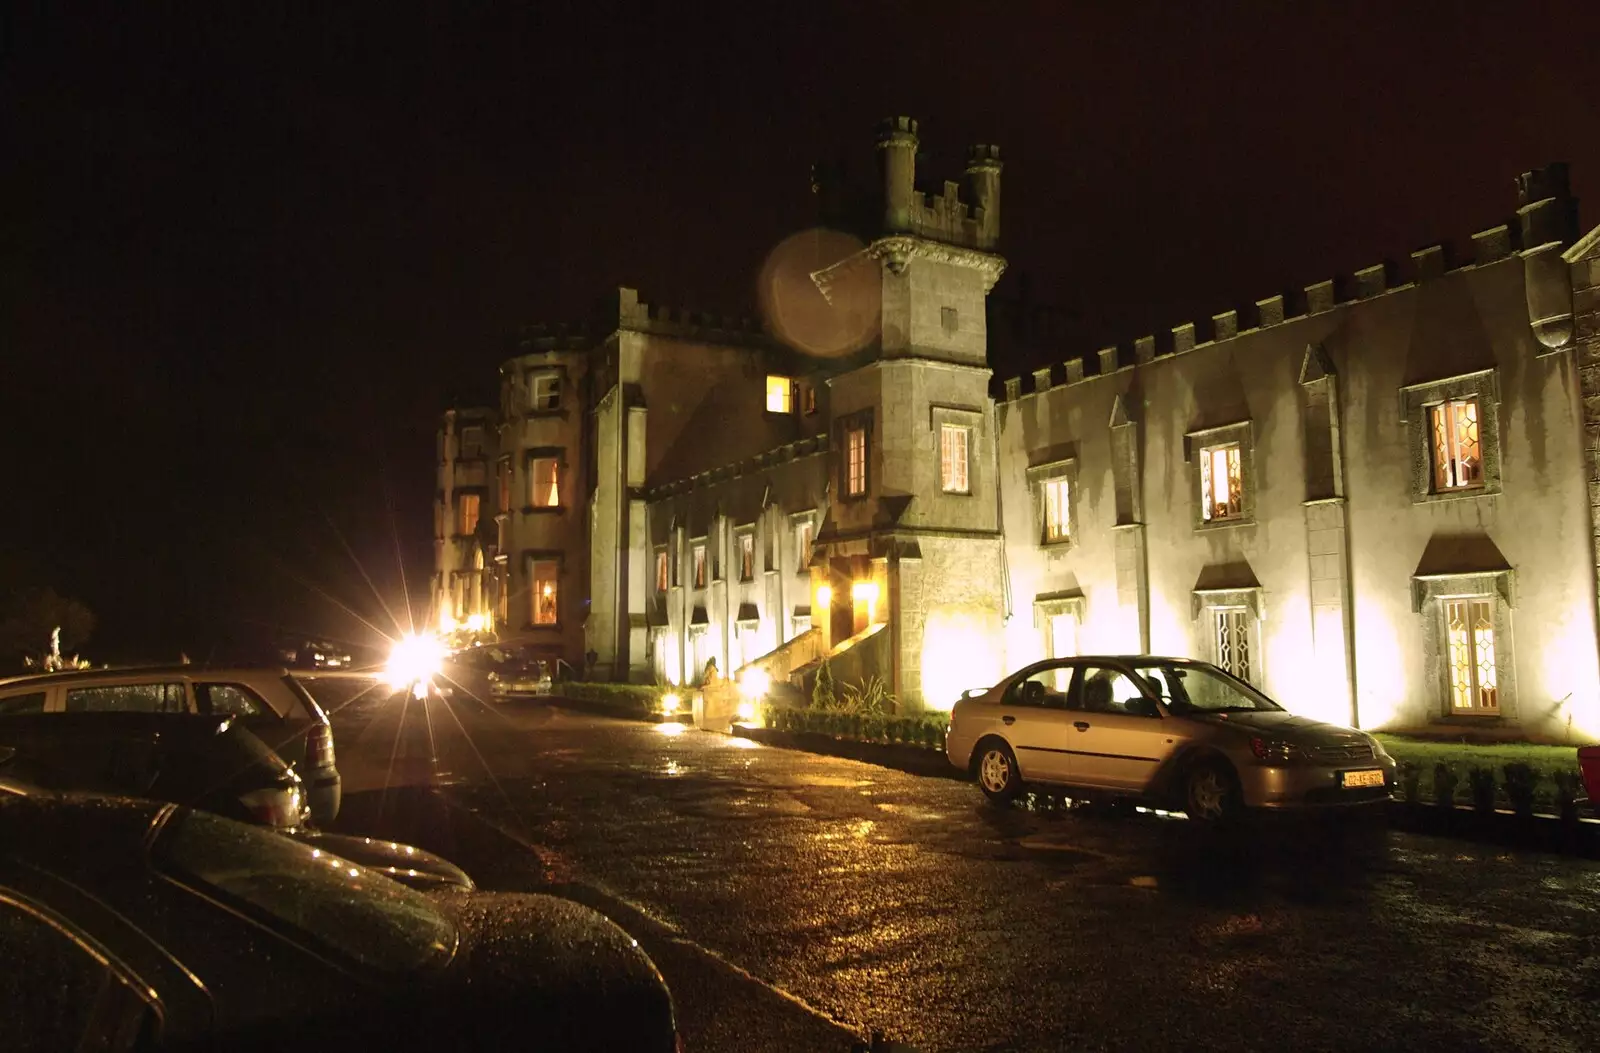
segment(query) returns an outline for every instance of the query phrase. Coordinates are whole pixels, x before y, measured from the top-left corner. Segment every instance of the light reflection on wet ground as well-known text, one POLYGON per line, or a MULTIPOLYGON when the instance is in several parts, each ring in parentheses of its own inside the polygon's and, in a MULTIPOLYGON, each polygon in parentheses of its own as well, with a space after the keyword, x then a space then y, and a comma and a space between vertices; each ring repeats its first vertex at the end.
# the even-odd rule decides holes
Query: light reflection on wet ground
MULTIPOLYGON (((488 708, 457 698, 458 723, 434 719, 439 766, 452 774, 448 794, 566 862, 574 874, 650 910, 701 944, 858 1030, 882 1029, 925 1050, 1108 1048, 1383 1049, 1589 1049, 1600 1026, 1600 869, 1590 863, 1510 853, 1345 823, 1278 824, 1222 838, 1186 822, 1122 809, 993 809, 972 786, 685 731, 676 735, 530 703, 488 708)), ((394 719, 340 730, 340 760, 359 780, 377 778, 397 736, 394 719)))

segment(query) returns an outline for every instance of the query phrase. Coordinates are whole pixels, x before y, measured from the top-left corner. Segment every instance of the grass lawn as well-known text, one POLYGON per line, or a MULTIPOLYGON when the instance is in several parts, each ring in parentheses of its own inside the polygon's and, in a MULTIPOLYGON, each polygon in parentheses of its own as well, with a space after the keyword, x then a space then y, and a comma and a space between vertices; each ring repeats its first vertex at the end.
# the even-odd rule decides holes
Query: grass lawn
MULTIPOLYGON (((1467 798, 1466 774, 1471 767, 1491 767, 1497 770, 1497 781, 1504 781, 1498 772, 1505 764, 1518 762, 1528 764, 1539 775, 1536 796, 1541 802, 1555 801, 1555 773, 1568 770, 1576 778, 1578 773, 1577 746, 1555 746, 1514 743, 1475 744, 1414 739, 1386 734, 1377 734, 1386 749, 1400 764, 1416 764, 1422 771, 1420 790, 1425 799, 1433 798, 1433 772, 1435 765, 1442 762, 1454 769, 1461 778, 1456 790, 1457 801, 1467 798)), ((1504 798, 1503 785, 1499 795, 1504 798)))

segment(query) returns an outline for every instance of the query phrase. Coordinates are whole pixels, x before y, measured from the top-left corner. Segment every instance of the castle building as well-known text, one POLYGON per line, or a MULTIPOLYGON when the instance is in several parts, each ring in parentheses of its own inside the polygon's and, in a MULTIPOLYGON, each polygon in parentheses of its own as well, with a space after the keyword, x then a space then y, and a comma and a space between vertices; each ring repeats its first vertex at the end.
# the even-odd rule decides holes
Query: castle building
MULTIPOLYGON (((810 275, 822 297, 870 289, 872 339, 846 355, 790 347, 753 322, 663 311, 621 288, 598 322, 528 330, 502 370, 499 411, 451 409, 441 423, 435 597, 442 629, 493 634, 602 679, 694 684, 758 669, 775 681, 802 682, 825 658, 844 683, 880 677, 901 710, 946 709, 961 695, 1041 657, 1149 651, 1207 658, 1260 686, 1292 710, 1369 728, 1447 725, 1551 736, 1600 732, 1600 228, 1581 239, 1563 165, 1524 174, 1515 222, 1474 234, 1472 262, 1455 266, 1442 246, 1235 310, 997 382, 989 369, 989 293, 1005 266, 998 249, 1001 162, 995 147, 972 147, 963 179, 930 194, 917 189, 917 122, 893 118, 877 136, 881 191, 863 247, 810 275)), ((730 707, 724 692, 706 692, 708 708, 730 707)))

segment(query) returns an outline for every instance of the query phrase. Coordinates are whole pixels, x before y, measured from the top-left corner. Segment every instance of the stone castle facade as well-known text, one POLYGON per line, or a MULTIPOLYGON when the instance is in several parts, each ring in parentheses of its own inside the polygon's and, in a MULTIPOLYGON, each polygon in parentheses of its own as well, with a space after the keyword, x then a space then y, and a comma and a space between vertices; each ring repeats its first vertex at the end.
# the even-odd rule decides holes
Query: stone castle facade
POLYGON ((698 684, 712 662, 723 678, 756 667, 777 681, 800 682, 827 657, 838 680, 881 676, 903 710, 936 709, 1036 659, 1073 654, 1149 652, 1207 657, 1257 684, 1293 710, 1370 728, 1438 726, 1553 736, 1600 731, 1600 228, 1581 238, 1563 165, 1522 176, 1516 221, 1475 234, 1472 262, 1456 265, 1442 246, 1209 318, 998 382, 989 370, 989 293, 1005 266, 998 249, 1001 163, 995 147, 973 147, 963 178, 930 195, 917 191, 915 121, 886 121, 877 141, 882 187, 863 249, 811 276, 819 290, 871 288, 876 338, 843 358, 799 352, 750 321, 670 313, 621 288, 598 323, 529 329, 501 370, 501 406, 449 410, 440 429, 434 592, 441 628, 514 642, 596 678, 698 684))

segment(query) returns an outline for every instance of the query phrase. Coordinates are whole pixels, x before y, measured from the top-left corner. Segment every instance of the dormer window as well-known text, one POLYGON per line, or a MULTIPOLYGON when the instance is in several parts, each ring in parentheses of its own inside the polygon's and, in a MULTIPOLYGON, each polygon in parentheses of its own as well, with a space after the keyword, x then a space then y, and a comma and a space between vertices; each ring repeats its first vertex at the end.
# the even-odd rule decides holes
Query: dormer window
POLYGON ((791 378, 769 374, 766 378, 766 396, 765 407, 767 412, 789 414, 793 412, 793 393, 794 383, 791 378))

